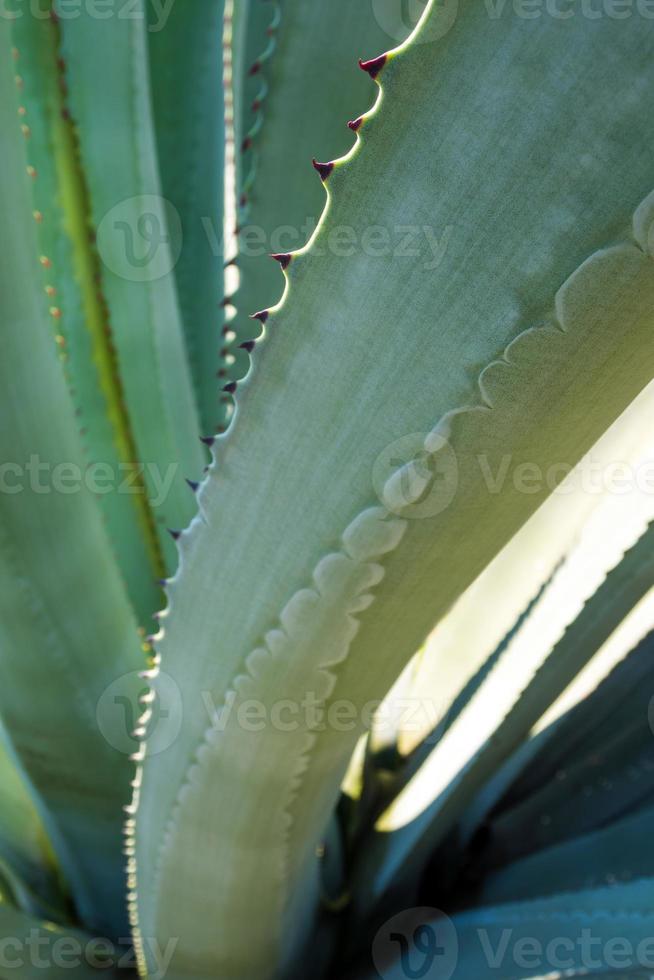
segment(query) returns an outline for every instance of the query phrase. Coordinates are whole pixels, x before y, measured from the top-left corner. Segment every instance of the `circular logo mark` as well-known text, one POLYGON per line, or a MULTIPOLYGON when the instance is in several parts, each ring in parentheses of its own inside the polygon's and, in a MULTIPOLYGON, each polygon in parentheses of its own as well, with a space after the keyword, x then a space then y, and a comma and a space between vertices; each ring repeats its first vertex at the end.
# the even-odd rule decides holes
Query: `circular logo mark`
POLYGON ((112 208, 102 219, 97 230, 97 246, 101 260, 117 276, 132 282, 150 282, 163 278, 173 270, 179 258, 182 245, 182 231, 180 218, 175 206, 165 199, 154 195, 142 195, 123 200, 112 208))
POLYGON ((454 924, 445 914, 434 908, 423 907, 406 910, 387 921, 379 930, 373 942, 372 957, 376 971, 382 980, 450 980, 454 973, 458 962, 458 938, 454 924))
POLYGON ((396 440, 387 446, 377 458, 373 466, 372 481, 375 492, 382 503, 389 511, 410 519, 420 519, 433 517, 447 509, 456 494, 458 483, 458 463, 453 449, 447 440, 436 433, 413 433, 396 440), (429 451, 424 448, 428 439, 429 451))
MULTIPOLYGON (((380 28, 397 44, 404 42, 414 30, 427 8, 429 0, 372 0, 373 13, 380 28)), ((437 0, 427 22, 423 26, 413 43, 426 43, 438 40, 447 34, 453 26, 458 14, 458 0, 437 0)))
MULTIPOLYGON (((118 678, 105 689, 97 704, 96 717, 100 732, 108 743, 119 752, 130 756, 138 750, 141 740, 134 735, 146 708, 140 703, 140 698, 148 691, 148 687, 137 672, 131 672, 118 678)), ((164 751, 172 745, 179 735, 182 723, 182 700, 179 688, 170 675, 159 672, 156 683, 157 694, 150 706, 152 712, 146 726, 148 755, 152 756, 164 751)))

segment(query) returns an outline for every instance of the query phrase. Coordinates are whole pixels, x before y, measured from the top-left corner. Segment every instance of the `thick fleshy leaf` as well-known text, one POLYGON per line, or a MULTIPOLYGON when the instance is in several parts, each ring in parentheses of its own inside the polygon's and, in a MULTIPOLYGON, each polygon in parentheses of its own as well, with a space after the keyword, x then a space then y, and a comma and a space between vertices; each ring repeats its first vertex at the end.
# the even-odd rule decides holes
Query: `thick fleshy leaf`
POLYGON ((384 96, 360 125, 357 151, 325 171, 330 207, 310 246, 289 263, 287 299, 265 319, 266 338, 237 397, 237 414, 199 497, 202 515, 180 539, 181 569, 169 587, 169 608, 158 643, 164 673, 153 683, 163 691, 167 673, 180 688, 184 709, 183 731, 168 751, 145 759, 136 846, 140 928, 145 935, 180 934, 173 969, 264 978, 302 946, 316 909, 320 871, 316 853, 370 701, 382 695, 442 615, 550 493, 545 481, 527 495, 512 480, 499 495, 489 495, 477 458, 484 453, 493 471, 506 453, 545 472, 553 463, 574 465, 654 376, 651 318, 654 278, 648 238, 652 170, 647 151, 654 125, 646 106, 653 68, 647 41, 634 20, 489 20, 482 6, 468 0, 445 31, 446 7, 430 2, 416 39, 378 63, 384 96), (325 247, 333 229, 353 228, 354 255, 325 247), (350 722, 323 724, 326 711, 346 703, 350 722), (281 703, 292 706, 292 727, 274 722, 281 703), (370 225, 382 227, 385 245, 369 248, 370 225), (242 720, 252 701, 264 718, 253 725, 242 720), (408 226, 420 253, 404 257, 408 226), (208 608, 201 591, 211 580, 217 600, 208 608), (318 715, 306 710, 307 698, 317 701, 318 715))
POLYGON ((35 286, 47 294, 53 341, 57 343, 75 408, 88 465, 87 478, 101 506, 118 564, 141 624, 149 631, 150 617, 161 604, 161 593, 155 582, 163 573, 151 517, 136 462, 137 457, 109 333, 106 306, 98 289, 99 260, 89 233, 88 199, 84 176, 80 168, 75 135, 68 115, 58 47, 59 31, 50 15, 50 0, 40 0, 31 7, 39 16, 18 16, 11 21, 12 41, 18 59, 16 67, 20 74, 20 120, 33 170, 30 190, 41 261, 40 273, 34 276, 35 286))
POLYGON ((120 699, 133 702, 139 689, 138 671, 143 657, 136 624, 101 518, 99 507, 83 480, 85 462, 76 421, 49 327, 46 300, 40 282, 38 246, 30 198, 31 171, 16 111, 19 104, 9 53, 8 25, 0 22, 0 42, 4 55, 0 74, 3 177, 0 188, 3 215, 0 284, 3 349, 0 361, 0 440, 5 492, 0 493, 0 655, 2 666, 0 709, 11 742, 43 804, 47 829, 84 923, 99 932, 125 936, 124 883, 121 853, 121 807, 127 801, 132 770, 129 739, 120 699))
POLYGON ((172 253, 180 255, 175 266, 175 277, 188 358, 194 381, 202 428, 207 435, 214 431, 219 415, 219 382, 217 376, 222 345, 223 253, 224 127, 225 109, 223 95, 223 0, 196 0, 169 5, 166 18, 154 4, 148 3, 148 46, 155 132, 163 196, 175 209, 180 219, 170 228, 172 253))
POLYGON ((174 563, 174 548, 166 529, 186 526, 196 509, 185 479, 197 480, 204 466, 197 412, 178 305, 174 272, 180 241, 177 213, 163 199, 157 160, 148 63, 146 4, 138 0, 130 17, 95 18, 91 9, 81 8, 77 18, 60 18, 61 52, 64 59, 69 108, 78 137, 81 163, 86 177, 91 218, 101 264, 101 286, 108 305, 110 323, 124 395, 150 505, 154 511, 159 542, 170 568, 174 563))

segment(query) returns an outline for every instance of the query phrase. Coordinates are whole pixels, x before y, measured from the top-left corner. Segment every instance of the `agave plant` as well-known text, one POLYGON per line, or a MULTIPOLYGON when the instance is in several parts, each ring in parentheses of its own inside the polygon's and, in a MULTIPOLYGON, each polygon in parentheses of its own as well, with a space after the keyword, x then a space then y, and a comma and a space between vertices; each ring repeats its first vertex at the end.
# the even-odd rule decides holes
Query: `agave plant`
POLYGON ((187 980, 375 979, 651 975, 654 970, 654 737, 650 723, 654 676, 654 510, 651 419, 654 408, 654 24, 647 0, 533 2, 356 0, 12 0, 0 15, 2 160, 0 570, 0 976, 130 975, 187 980))

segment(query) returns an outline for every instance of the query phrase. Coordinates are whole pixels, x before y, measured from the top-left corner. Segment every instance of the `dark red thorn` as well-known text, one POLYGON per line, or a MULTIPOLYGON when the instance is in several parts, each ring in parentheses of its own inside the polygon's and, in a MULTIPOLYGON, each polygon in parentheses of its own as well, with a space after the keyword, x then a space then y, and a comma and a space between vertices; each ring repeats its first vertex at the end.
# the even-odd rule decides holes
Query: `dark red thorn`
POLYGON ((375 80, 387 62, 387 54, 383 54, 375 58, 365 61, 360 59, 359 64, 360 68, 368 73, 375 80))
POLYGON ((256 98, 252 103, 251 107, 253 112, 258 112, 261 107, 262 103, 260 99, 256 98))
POLYGON ((240 198, 239 202, 241 207, 245 207, 248 203, 248 199, 247 194, 243 193, 240 198))
POLYGON ((354 120, 348 122, 348 126, 352 131, 357 132, 361 126, 363 122, 363 117, 361 116, 354 120))
POLYGON ((261 70, 261 62, 258 60, 254 62, 249 71, 249 76, 254 76, 258 74, 261 70))
POLYGON ((180 537, 182 532, 178 530, 175 530, 168 528, 168 532, 175 541, 177 541, 180 537))
POLYGON ((59 17, 57 13, 54 9, 50 9, 50 16, 51 20, 55 23, 59 23, 59 17))
POLYGON ((200 485, 199 482, 193 481, 186 479, 186 482, 188 486, 189 486, 193 493, 197 493, 198 490, 200 485))
POLYGON ((238 256, 234 256, 233 258, 224 263, 224 268, 227 268, 231 266, 237 266, 238 264, 238 256))
POLYGON ((252 139, 249 135, 242 141, 241 148, 242 152, 249 150, 252 145, 252 139))
POLYGON ((232 298, 234 297, 228 296, 221 301, 221 307, 226 307, 231 304, 232 298))
POLYGON ((286 270, 290 264, 292 260, 292 253, 272 253, 270 257, 279 262, 282 268, 282 269, 286 270))
POLYGON ((320 163, 314 158, 312 161, 313 166, 319 174, 323 182, 326 182, 334 168, 334 162, 320 163))
POLYGON ((230 394, 235 394, 237 387, 237 383, 233 381, 223 386, 223 391, 224 391, 230 394))
POLYGON ((249 319, 257 319, 263 324, 265 324, 269 317, 269 310, 263 310, 256 313, 250 315, 249 319))
POLYGON ((203 444, 210 448, 212 448, 216 441, 215 436, 210 436, 206 437, 201 437, 200 440, 203 444))
POLYGON ((255 341, 247 341, 239 345, 240 349, 244 349, 247 353, 251 353, 255 347, 255 341))

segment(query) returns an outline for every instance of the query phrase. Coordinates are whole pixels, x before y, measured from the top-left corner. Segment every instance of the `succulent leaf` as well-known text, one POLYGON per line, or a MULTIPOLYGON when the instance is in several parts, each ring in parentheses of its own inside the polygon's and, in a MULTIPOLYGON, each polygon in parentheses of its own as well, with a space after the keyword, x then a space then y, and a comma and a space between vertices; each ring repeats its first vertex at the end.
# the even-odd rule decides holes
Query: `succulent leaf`
POLYGON ((77 18, 60 17, 61 46, 69 95, 69 107, 79 141, 80 157, 87 178, 92 222, 102 263, 102 288, 108 304, 111 329, 127 407, 149 500, 155 514, 157 535, 169 570, 176 564, 175 550, 165 528, 186 526, 196 510, 184 478, 196 479, 202 472, 204 459, 199 440, 200 430, 180 318, 173 269, 178 258, 174 250, 179 244, 179 232, 169 230, 180 221, 176 209, 163 199, 157 160, 148 65, 145 3, 141 0, 134 5, 133 16, 96 19, 90 10, 81 9, 77 18))
POLYGON ((34 16, 18 16, 10 22, 20 78, 20 118, 34 172, 30 185, 41 259, 41 275, 37 277, 48 298, 53 340, 57 343, 75 407, 89 467, 120 569, 142 625, 147 628, 151 616, 161 603, 161 594, 154 581, 162 575, 161 559, 136 462, 136 454, 111 342, 105 303, 98 287, 99 261, 90 233, 87 193, 79 163, 75 135, 69 118, 58 47, 58 26, 50 16, 50 0, 40 0, 34 16))
MULTIPOLYGON (((125 678, 120 693, 135 700, 140 685, 136 675, 143 658, 135 620, 110 547, 98 505, 82 479, 85 463, 78 428, 52 338, 39 272, 39 247, 31 212, 29 163, 16 111, 19 104, 10 57, 3 57, 0 75, 4 179, 0 185, 3 220, 0 285, 3 344, 0 373, 4 409, 0 418, 0 439, 7 492, 0 493, 0 651, 3 680, 0 690, 0 711, 11 742, 43 804, 43 819, 83 920, 91 928, 110 935, 124 935, 121 808, 128 798, 132 767, 127 754, 106 740, 126 736, 113 702, 109 704, 108 727, 98 729, 99 710, 119 678, 125 678)), ((0 43, 6 56, 10 49, 7 23, 0 23, 0 43)))
MULTIPOLYGON (((263 92, 254 98, 259 108, 256 123, 243 143, 244 168, 250 163, 250 174, 243 192, 247 198, 238 220, 241 229, 239 262, 240 286, 235 300, 239 313, 233 325, 236 336, 232 351, 236 359, 230 373, 235 379, 243 376, 249 362, 237 346, 256 335, 246 315, 274 304, 284 291, 284 280, 269 254, 282 253, 287 265, 293 253, 302 248, 317 226, 324 204, 324 194, 309 164, 312 158, 346 153, 353 143, 346 121, 364 111, 374 97, 374 87, 367 76, 356 68, 362 50, 377 50, 388 46, 390 39, 379 24, 372 4, 335 0, 327 4, 308 4, 298 0, 284 0, 280 22, 270 40, 275 44, 261 61, 263 92)), ((256 37, 261 8, 272 8, 265 0, 253 0, 250 33, 256 37)), ((244 107, 246 114, 252 109, 248 101, 244 107)))
MULTIPOLYGON (((267 342, 254 350, 231 430, 216 442, 217 462, 198 495, 202 516, 180 540, 183 566, 168 588, 170 607, 158 645, 163 669, 179 685, 185 710, 184 730, 167 752, 145 759, 137 829, 139 927, 148 935, 179 928, 178 968, 263 977, 301 946, 317 902, 320 871, 316 853, 370 700, 382 695, 440 617, 543 501, 549 489, 523 495, 512 485, 490 496, 476 459, 485 452, 493 472, 506 452, 545 471, 553 462, 574 465, 654 375, 651 323, 654 275, 646 238, 632 234, 631 215, 651 187, 647 93, 653 71, 648 44, 634 20, 490 22, 480 4, 464 2, 450 31, 429 44, 412 41, 388 55, 379 79, 385 94, 359 127, 357 148, 328 177, 329 208, 309 246, 289 265, 287 299, 262 319, 267 342), (284 696, 296 705, 313 692, 322 711, 346 700, 356 720, 346 732, 305 719, 283 735, 270 724, 245 739, 234 704, 255 701, 267 716, 284 696), (393 250, 360 248, 346 258, 325 247, 333 230, 351 226, 360 243, 373 221, 391 236, 400 227, 437 233, 443 254, 404 261, 393 250), (217 601, 207 608, 200 583, 213 582, 217 601), (618 143, 605 134, 627 125, 631 135, 618 143), (209 692, 213 709, 207 717, 196 691, 209 692), (189 631, 196 637, 193 662, 187 656, 189 631), (452 494, 452 454, 456 460, 457 486, 452 494), (277 808, 262 810, 261 799, 275 799, 277 808), (572 163, 588 154, 583 172, 572 163), (493 92, 492 112, 483 93, 493 92), (565 93, 558 82, 564 64, 565 93)), ((419 30, 437 27, 445 8, 430 2, 419 30)))
POLYGON ((170 231, 173 252, 180 255, 175 267, 175 277, 188 358, 193 376, 203 432, 214 432, 220 413, 218 372, 222 345, 223 254, 224 119, 222 39, 223 33, 223 0, 194 0, 194 3, 172 3, 166 22, 154 4, 148 4, 148 48, 155 131, 163 197, 177 210, 180 220, 170 231))

